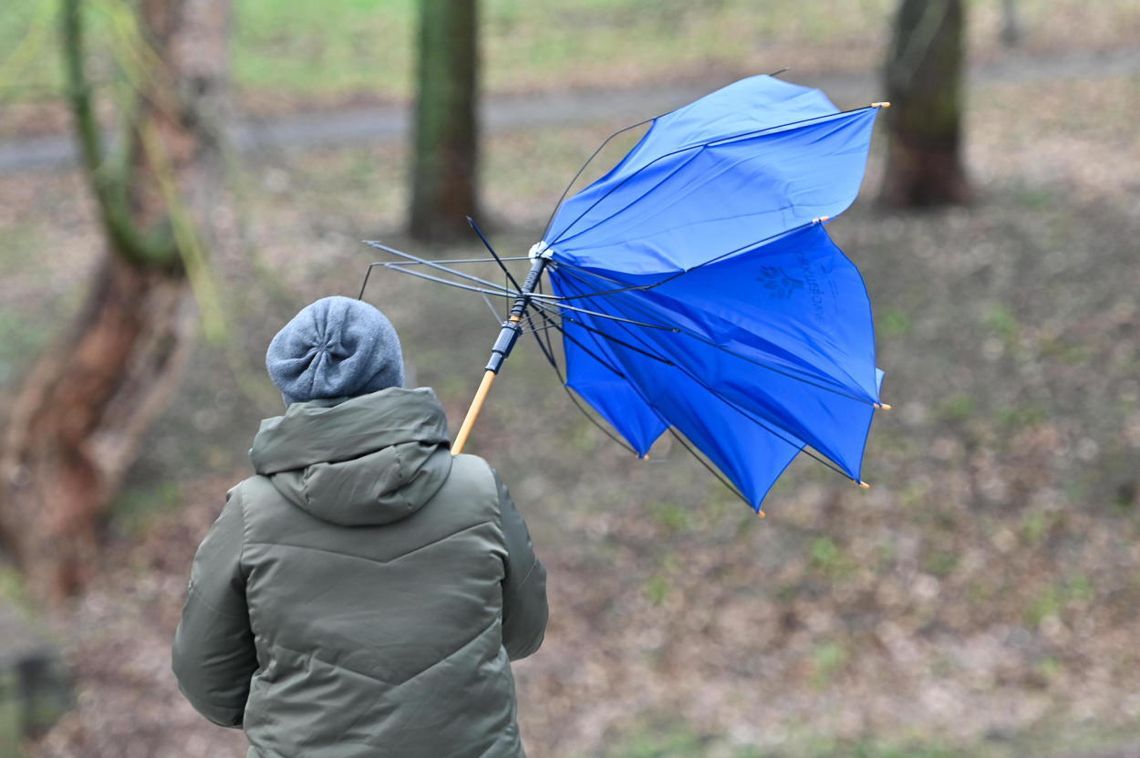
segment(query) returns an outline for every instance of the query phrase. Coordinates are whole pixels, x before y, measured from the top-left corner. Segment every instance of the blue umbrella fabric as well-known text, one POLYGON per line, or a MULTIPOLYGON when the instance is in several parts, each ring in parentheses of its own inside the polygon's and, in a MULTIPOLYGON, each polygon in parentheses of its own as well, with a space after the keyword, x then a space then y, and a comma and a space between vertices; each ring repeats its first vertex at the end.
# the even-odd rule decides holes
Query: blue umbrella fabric
POLYGON ((567 385, 596 409, 640 455, 646 455, 657 438, 671 426, 707 457, 755 510, 788 464, 804 449, 859 483, 863 457, 883 375, 876 367, 870 300, 859 271, 828 236, 824 224, 853 203, 863 177, 877 107, 841 112, 820 92, 765 76, 744 79, 655 120, 640 142, 609 172, 560 205, 535 253, 550 258, 547 270, 558 302, 575 308, 561 310, 567 385))

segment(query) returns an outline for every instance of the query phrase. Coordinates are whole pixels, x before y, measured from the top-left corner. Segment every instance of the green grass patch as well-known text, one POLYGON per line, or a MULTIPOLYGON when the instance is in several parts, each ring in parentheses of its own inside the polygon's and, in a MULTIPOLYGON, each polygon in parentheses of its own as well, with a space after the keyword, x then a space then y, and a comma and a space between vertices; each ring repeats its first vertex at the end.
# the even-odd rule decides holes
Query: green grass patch
POLYGON ((887 338, 904 336, 910 332, 912 328, 912 322, 910 318, 904 311, 897 309, 890 309, 884 312, 880 320, 878 331, 879 335, 887 338))
POLYGON ((1016 198, 1019 204, 1030 210, 1040 210, 1048 208, 1054 204, 1054 196, 1049 190, 1037 187, 1026 187, 1017 192, 1016 198))
POLYGON ((704 754, 707 749, 709 740, 683 722, 674 722, 667 724, 642 725, 617 743, 606 755, 615 758, 670 758, 674 756, 698 756, 704 754))
POLYGON ((1028 404, 1007 406, 998 409, 995 413, 995 417, 1000 425, 1010 429, 1018 429, 1031 427, 1045 422, 1048 418, 1048 411, 1040 406, 1028 404))
POLYGON ((683 533, 689 530, 691 526, 691 518, 689 509, 674 503, 665 502, 656 504, 650 508, 655 521, 671 534, 683 533))
POLYGON ((972 396, 962 393, 958 393, 941 400, 936 409, 936 414, 939 419, 945 421, 964 421, 973 416, 976 410, 976 402, 972 396))
MULTIPOLYGON (((567 0, 557 3, 530 3, 519 0, 483 0, 480 10, 481 58, 487 91, 525 91, 557 83, 618 85, 647 75, 700 67, 736 67, 757 57, 761 44, 820 45, 859 38, 865 47, 873 46, 889 19, 894 0, 868 0, 836 6, 812 5, 780 0, 766 4, 762 12, 747 0, 567 0)), ((235 82, 243 92, 325 98, 363 95, 402 100, 412 95, 418 8, 415 0, 335 0, 319 3, 302 0, 236 0, 234 7, 233 65, 235 82)), ((56 0, 7 0, 0 24, 0 47, 13 62, 0 81, 10 99, 30 99, 60 88, 62 77, 56 47, 56 0)), ((123 7, 119 0, 101 0, 90 5, 91 49, 98 55, 108 47, 108 36, 103 30, 108 10, 123 7)), ((777 69, 785 60, 768 64, 777 69)))
POLYGON ((1060 616, 1070 603, 1086 603, 1092 600, 1095 593, 1092 585, 1086 577, 1078 575, 1065 580, 1058 581, 1048 585, 1035 596, 1025 613, 1025 620, 1028 625, 1036 627, 1046 618, 1053 616, 1060 616))
MULTIPOLYGON (((889 17, 893 0, 863 0, 834 8, 786 1, 768 2, 762 12, 745 0, 567 0, 557 3, 528 3, 521 0, 485 0, 481 4, 482 63, 488 91, 525 91, 556 82, 619 84, 647 73, 712 66, 736 66, 755 57, 762 43, 821 45, 856 38, 871 46, 889 17)), ((246 92, 326 98, 362 94, 403 100, 412 94, 417 17, 415 0, 335 0, 318 4, 304 0, 237 0, 234 4, 233 62, 235 82, 246 92)), ((0 85, 8 99, 32 99, 59 88, 62 79, 56 47, 56 2, 52 0, 7 0, 0 24, 0 47, 13 62, 8 71, 0 66, 0 85)), ((91 50, 98 51, 108 43, 101 27, 106 9, 120 5, 109 0, 91 5, 91 50)))
POLYGON ((1038 348, 1038 353, 1042 358, 1069 366, 1079 366, 1089 363, 1093 358, 1092 348, 1087 345, 1066 338, 1056 338, 1043 341, 1038 348))
POLYGON ((959 556, 951 551, 935 550, 926 554, 923 560, 923 567, 925 572, 940 578, 944 578, 950 575, 958 565, 959 560, 959 556))
POLYGON ((811 544, 810 553, 811 566, 817 571, 833 579, 838 579, 848 576, 855 571, 855 563, 836 542, 829 537, 824 536, 816 538, 811 544))
POLYGON ((847 649, 840 643, 833 641, 829 641, 816 646, 811 653, 811 666, 812 670, 811 681, 815 687, 824 688, 842 671, 849 661, 850 655, 847 649))
POLYGON ((996 304, 987 311, 983 318, 983 326, 989 331, 1000 338, 1007 344, 1011 344, 1017 339, 1020 329, 1020 325, 1014 314, 1002 304, 996 304))
POLYGON ((0 602, 7 602, 25 611, 31 611, 34 607, 34 603, 27 593, 24 575, 13 566, 0 564, 0 602))
POLYGON ((663 604, 669 593, 670 589, 670 584, 668 579, 664 576, 660 574, 654 574, 646 583, 644 589, 646 597, 651 604, 655 606, 659 606, 663 604))

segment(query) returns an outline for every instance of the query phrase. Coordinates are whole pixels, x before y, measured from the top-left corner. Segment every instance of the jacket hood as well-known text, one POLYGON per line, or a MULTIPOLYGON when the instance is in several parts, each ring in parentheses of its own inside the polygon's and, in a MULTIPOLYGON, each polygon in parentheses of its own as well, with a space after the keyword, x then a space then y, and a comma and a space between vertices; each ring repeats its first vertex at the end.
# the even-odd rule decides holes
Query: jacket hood
POLYGON ((371 526, 389 523, 410 516, 432 498, 447 479, 452 465, 445 413, 432 390, 395 387, 348 399, 320 400, 291 404, 283 416, 263 420, 249 453, 256 472, 269 478, 275 488, 295 505, 321 520, 345 526, 371 526))

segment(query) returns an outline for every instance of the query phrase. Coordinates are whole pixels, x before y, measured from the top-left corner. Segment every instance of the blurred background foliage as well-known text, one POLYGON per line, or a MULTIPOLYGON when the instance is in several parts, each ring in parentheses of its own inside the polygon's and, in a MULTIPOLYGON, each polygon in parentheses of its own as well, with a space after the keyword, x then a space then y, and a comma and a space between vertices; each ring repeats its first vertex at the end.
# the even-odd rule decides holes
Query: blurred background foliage
MULTIPOLYGON (((710 70, 767 71, 791 65, 794 73, 841 69, 864 71, 878 66, 896 5, 895 0, 858 0, 803 3, 776 1, 759 6, 749 0, 564 0, 557 2, 486 0, 479 5, 487 93, 520 93, 603 84, 634 84, 683 76, 707 77, 710 70)), ((317 99, 405 100, 413 95, 416 0, 339 0, 327 3, 286 0, 238 0, 234 4, 233 73, 238 102, 262 108, 281 107, 295 97, 317 99)), ((1020 0, 1016 4, 1020 25, 1033 31, 1022 42, 1029 50, 1096 49, 1133 42, 1140 20, 1140 9, 1133 0, 1103 0, 1092 13, 1080 0, 1020 0)), ((51 22, 58 10, 54 0, 7 0, 0 32, 0 49, 12 51, 24 45, 36 52, 17 83, 29 93, 7 97, 36 97, 61 83, 51 22)), ((972 0, 971 6, 971 56, 987 58, 1000 46, 1001 4, 995 0, 972 0)), ((109 34, 106 22, 95 20, 93 34, 109 34)))
MULTIPOLYGON (((511 483, 551 572, 552 626, 542 653, 519 667, 520 717, 531 754, 538 756, 1075 756, 1136 754, 1140 736, 1140 332, 1137 328, 1140 118, 1140 2, 1015 2, 1020 38, 1013 48, 1002 42, 1003 2, 971 0, 968 9, 963 159, 977 195, 972 205, 911 214, 873 206, 886 164, 886 139, 875 146, 863 198, 830 231, 863 271, 874 301, 885 397, 896 409, 875 422, 864 494, 805 462, 796 463, 770 496, 762 524, 679 450, 663 446, 648 464, 625 458, 573 410, 532 344, 516 351, 473 441, 511 483)), ((97 529, 102 554, 86 591, 40 617, 74 666, 77 708, 26 748, 42 756, 241 755, 242 737, 210 727, 180 699, 167 672, 168 646, 193 552, 233 482, 247 474, 246 453, 258 420, 282 409, 260 365, 269 337, 304 302, 331 293, 354 294, 370 255, 357 240, 376 237, 438 256, 482 254, 474 240, 420 247, 405 235, 414 157, 404 131, 349 141, 275 143, 257 151, 222 145, 224 181, 201 220, 215 232, 209 267, 225 337, 198 339, 170 405, 152 427, 97 529)), ((826 85, 841 108, 880 99, 895 1, 483 0, 480 21, 485 108, 491 116, 518 101, 575 109, 577 120, 487 127, 481 140, 480 190, 499 251, 521 254, 534 242, 564 184, 606 133, 654 112, 627 112, 645 91, 678 103, 744 75, 789 67, 788 80, 826 85)), ((414 95, 416 2, 387 0, 234 0, 232 26, 232 119, 251 127, 401 116, 414 95)), ((60 164, 0 173, 0 387, 14 395, 35 356, 58 341, 80 309, 105 248, 80 169, 60 164)), ((482 302, 382 275, 367 294, 399 327, 418 383, 435 386, 457 425, 497 327, 482 302)), ((0 24, 0 156, 25 154, 69 133, 54 1, 5 0, 0 24)), ((111 128, 131 95, 116 71, 121 1, 88 3, 90 75, 100 95, 99 122, 111 128)), ((7 569, 0 589, 13 607, 30 607, 22 575, 7 569)), ((622 154, 620 143, 601 157, 598 170, 622 154)))

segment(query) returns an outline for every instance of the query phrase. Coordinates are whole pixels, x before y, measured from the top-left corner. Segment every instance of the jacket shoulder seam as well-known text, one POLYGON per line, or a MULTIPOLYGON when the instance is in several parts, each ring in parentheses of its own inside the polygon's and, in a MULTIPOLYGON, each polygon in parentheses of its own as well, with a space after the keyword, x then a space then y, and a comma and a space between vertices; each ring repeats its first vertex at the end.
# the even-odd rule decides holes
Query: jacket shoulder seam
POLYGON ((460 535, 491 523, 485 519, 458 529, 392 558, 388 560, 358 555, 351 553, 295 543, 282 542, 250 541, 251 545, 279 546, 325 553, 382 565, 391 564, 460 535))
POLYGON ((400 687, 423 675, 427 672, 449 660, 474 643, 489 630, 500 622, 500 618, 493 618, 490 622, 480 629, 472 636, 461 643, 457 647, 421 669, 400 680, 386 680, 375 674, 328 660, 314 652, 299 651, 275 641, 269 641, 268 645, 293 654, 311 658, 327 666, 351 673, 393 687, 400 687))

